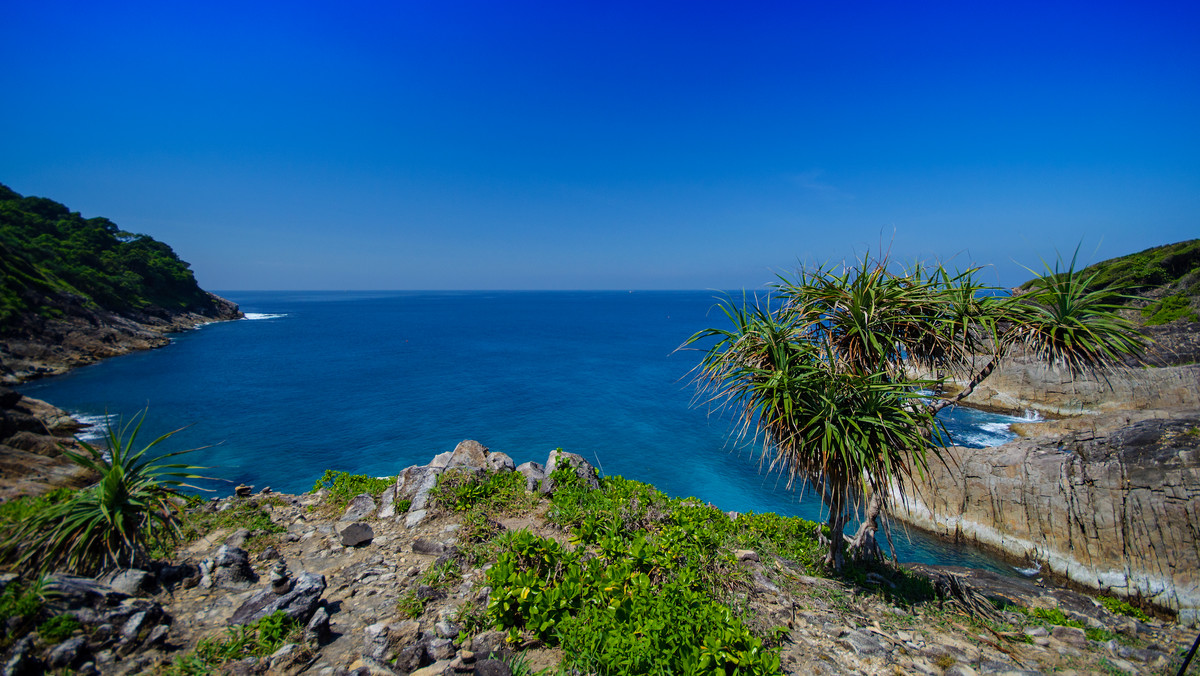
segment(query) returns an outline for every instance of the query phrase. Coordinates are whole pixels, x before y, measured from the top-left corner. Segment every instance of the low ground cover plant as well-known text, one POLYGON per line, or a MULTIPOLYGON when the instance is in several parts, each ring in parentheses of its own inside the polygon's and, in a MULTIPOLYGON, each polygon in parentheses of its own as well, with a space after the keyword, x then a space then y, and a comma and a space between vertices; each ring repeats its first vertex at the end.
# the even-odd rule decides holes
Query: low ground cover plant
POLYGON ((303 644, 303 631, 299 622, 279 611, 252 624, 227 628, 223 636, 203 639, 199 642, 194 650, 175 659, 163 672, 170 676, 186 676, 215 673, 222 665, 249 657, 268 657, 285 645, 291 643, 303 644))
POLYGON ((326 470, 321 478, 317 480, 310 492, 315 493, 323 489, 327 490, 328 494, 322 505, 331 512, 344 510, 350 501, 358 495, 366 493, 378 498, 389 486, 395 482, 396 477, 374 477, 366 475, 354 475, 344 471, 326 470))

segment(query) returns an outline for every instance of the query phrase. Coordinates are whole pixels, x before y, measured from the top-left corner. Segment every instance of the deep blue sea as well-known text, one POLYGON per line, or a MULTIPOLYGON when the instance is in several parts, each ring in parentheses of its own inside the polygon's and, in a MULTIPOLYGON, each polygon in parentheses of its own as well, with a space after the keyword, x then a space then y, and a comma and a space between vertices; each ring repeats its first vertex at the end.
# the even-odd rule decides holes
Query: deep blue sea
MULTIPOLYGON (((239 482, 291 493, 308 491, 326 468, 383 476, 430 459, 469 438, 523 461, 545 462, 548 452, 558 446, 589 458, 605 473, 645 481, 674 496, 694 496, 730 511, 771 511, 823 521, 818 497, 787 489, 779 476, 760 474, 756 447, 730 442, 730 421, 694 403, 689 374, 700 353, 675 349, 695 331, 724 321, 710 292, 227 292, 220 294, 240 304, 248 319, 212 324, 176 336, 167 348, 119 357, 19 388, 94 422, 107 414, 128 416, 149 407, 144 437, 190 425, 168 442, 171 450, 209 445, 190 460, 212 468, 206 474, 233 482, 216 486, 222 494, 239 482)), ((900 560, 977 566, 1012 572, 1010 568, 974 550, 896 531, 896 545, 900 560)), ((1011 438, 1006 426, 1016 419, 960 408, 945 421, 957 444, 992 446, 1011 438)))

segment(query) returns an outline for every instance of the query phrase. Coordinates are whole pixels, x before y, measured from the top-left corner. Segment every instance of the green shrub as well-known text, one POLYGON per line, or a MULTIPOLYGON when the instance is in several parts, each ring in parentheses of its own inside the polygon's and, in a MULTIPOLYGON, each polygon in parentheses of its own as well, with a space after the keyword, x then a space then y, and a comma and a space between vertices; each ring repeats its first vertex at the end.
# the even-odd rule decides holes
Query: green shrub
POLYGON ((1149 326, 1166 324, 1181 318, 1191 322, 1200 321, 1200 317, 1191 307, 1191 299, 1185 295, 1174 295, 1165 297, 1158 301, 1147 306, 1140 311, 1145 320, 1145 324, 1149 326))
POLYGON ((329 492, 325 502, 331 510, 343 510, 351 500, 358 495, 365 493, 378 497, 390 486, 395 483, 396 477, 387 477, 381 478, 364 475, 353 475, 347 472, 332 470, 326 470, 323 475, 314 485, 310 492, 315 493, 326 488, 329 492))
POLYGON ((76 490, 64 487, 55 489, 39 496, 21 496, 0 504, 0 529, 7 530, 28 520, 35 517, 53 506, 69 500, 76 490))
POLYGON ((51 643, 59 643, 67 639, 77 630, 82 628, 81 623, 74 617, 70 615, 59 615, 50 618, 40 624, 36 630, 44 641, 51 643))
POLYGON ((101 476, 95 485, 75 492, 65 501, 51 503, 5 531, 0 541, 0 557, 15 562, 18 567, 39 570, 62 568, 72 572, 89 573, 109 567, 144 565, 149 542, 156 538, 178 536, 179 488, 186 486, 182 480, 204 478, 191 472, 201 468, 172 461, 176 457, 192 451, 178 451, 156 456, 149 453, 179 430, 162 435, 139 450, 135 450, 136 438, 147 415, 144 410, 123 424, 108 425, 105 433, 106 451, 79 440, 86 456, 64 449, 64 456, 101 476))
POLYGON ((191 653, 176 658, 165 670, 166 674, 173 675, 211 674, 226 663, 250 657, 268 657, 287 643, 300 643, 302 639, 302 627, 299 622, 279 611, 252 624, 227 628, 223 637, 202 639, 191 653))
POLYGON ((397 611, 401 614, 411 619, 415 619, 421 616, 424 612, 426 603, 426 599, 419 597, 415 590, 408 590, 399 596, 396 603, 397 611))
POLYGON ((518 508, 529 503, 525 490, 524 477, 517 472, 488 472, 482 475, 466 470, 452 468, 439 475, 436 484, 430 495, 436 505, 449 511, 460 512, 478 509, 488 512, 499 512, 518 508))
MULTIPOLYGON (((263 509, 263 505, 281 502, 279 498, 273 496, 259 497, 233 501, 223 511, 212 511, 205 505, 192 508, 181 515, 179 531, 181 540, 186 543, 196 540, 218 529, 232 529, 247 528, 251 534, 244 546, 251 552, 261 551, 274 542, 274 535, 286 532, 286 527, 271 520, 270 514, 263 509)), ((169 554, 174 552, 173 542, 161 543, 154 551, 169 554)))

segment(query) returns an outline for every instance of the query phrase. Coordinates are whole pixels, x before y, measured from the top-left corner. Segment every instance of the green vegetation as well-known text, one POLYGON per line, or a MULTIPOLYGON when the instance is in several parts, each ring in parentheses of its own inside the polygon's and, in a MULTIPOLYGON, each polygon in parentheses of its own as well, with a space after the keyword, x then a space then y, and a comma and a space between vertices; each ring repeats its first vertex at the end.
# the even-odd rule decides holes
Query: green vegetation
POLYGON ((1180 319, 1185 319, 1193 322, 1200 321, 1200 315, 1192 308, 1191 299, 1187 296, 1180 294, 1165 297, 1152 303, 1141 310, 1141 314, 1145 320, 1145 325, 1162 325, 1180 319))
POLYGON ((0 650, 5 650, 16 640, 26 635, 34 626, 45 605, 44 579, 40 578, 30 583, 23 583, 16 581, 9 582, 0 593, 0 631, 4 631, 0 638, 0 650))
POLYGON ((389 486, 395 483, 396 477, 388 477, 380 478, 363 475, 352 475, 345 471, 326 470, 323 475, 315 484, 310 492, 315 493, 323 489, 330 491, 323 505, 331 511, 343 511, 354 497, 366 493, 378 498, 389 486))
POLYGON ((224 664, 249 657, 268 657, 284 645, 291 643, 302 643, 302 627, 298 622, 280 611, 249 625, 232 627, 226 630, 225 635, 219 638, 207 638, 200 641, 192 652, 176 658, 163 672, 172 676, 197 675, 215 673, 224 664))
POLYGON ((1123 600, 1107 596, 1101 596, 1096 598, 1108 611, 1114 614, 1129 616, 1144 622, 1148 622, 1152 619, 1145 612, 1123 600))
POLYGON ((97 473, 101 479, 93 486, 74 492, 68 499, 50 502, 21 521, 9 525, 0 536, 0 558, 13 562, 20 568, 44 571, 56 569, 82 573, 92 573, 110 567, 142 565, 153 540, 178 537, 180 503, 184 502, 177 489, 188 485, 180 480, 202 478, 191 471, 202 468, 170 461, 192 451, 180 451, 157 455, 149 452, 179 430, 162 435, 139 450, 135 450, 137 437, 145 418, 145 410, 125 423, 106 426, 104 451, 79 441, 87 456, 64 449, 64 454, 76 463, 97 473))
POLYGON ((775 631, 756 636, 748 617, 732 608, 745 588, 744 574, 733 559, 732 548, 752 541, 799 559, 802 566, 816 566, 818 526, 809 522, 770 515, 749 515, 733 520, 717 509, 688 500, 671 499, 647 485, 617 477, 603 477, 600 490, 589 490, 569 467, 559 467, 553 476, 556 488, 548 518, 569 528, 572 548, 524 530, 503 533, 494 540, 499 552, 486 578, 493 589, 488 608, 489 619, 513 639, 525 635, 563 648, 567 665, 590 672, 616 674, 669 673, 778 673, 779 659, 775 631))
POLYGON ((1043 620, 1050 625, 1079 628, 1084 630, 1086 636, 1089 640, 1105 642, 1117 636, 1114 632, 1101 628, 1089 627, 1078 621, 1070 619, 1060 610, 1056 608, 1051 609, 1043 608, 1018 608, 1021 612, 1033 618, 1043 620))
POLYGON ((494 513, 512 510, 529 503, 525 490, 525 480, 521 474, 514 472, 491 472, 481 475, 462 469, 452 468, 439 475, 436 484, 430 495, 435 505, 452 512, 494 513))
POLYGON ((50 618, 40 624, 36 630, 43 640, 50 643, 58 643, 67 639, 77 630, 82 629, 82 624, 72 615, 59 615, 50 618))
POLYGON ((1133 326, 1119 315, 1106 290, 1091 291, 1096 278, 1075 269, 1075 261, 1035 278, 1024 295, 1006 296, 976 280, 978 268, 959 273, 920 265, 906 271, 867 256, 857 265, 800 270, 794 278, 783 277, 768 297, 719 304, 731 327, 705 329, 691 336, 683 345, 705 345, 695 380, 708 401, 731 407, 741 422, 740 435, 762 440, 767 469, 785 471, 790 486, 798 479, 815 487, 829 510, 829 543, 825 563, 840 570, 847 545, 856 558, 875 559, 883 555, 875 537, 879 516, 886 513, 889 489, 923 474, 943 432, 935 416, 940 409, 963 400, 1017 346, 1043 361, 1076 372, 1107 367, 1141 351, 1142 343, 1133 326), (952 376, 969 383, 955 398, 923 402, 921 390, 937 390, 952 376), (852 538, 843 537, 844 524, 865 504, 863 524, 852 538), (973 359, 980 354, 992 357, 981 370, 973 359), (920 371, 937 374, 935 380, 916 377, 920 371))
POLYGON ((87 305, 120 313, 155 308, 202 311, 213 308, 212 299, 198 286, 187 263, 180 260, 169 246, 148 236, 123 231, 106 218, 85 218, 61 204, 41 197, 24 197, 0 184, 0 331, 14 324, 23 313, 36 312, 48 318, 62 314, 52 299, 75 295, 87 305))
MULTIPOLYGON (((1140 310, 1146 325, 1150 326, 1166 324, 1181 319, 1188 321, 1200 321, 1200 247, 1200 238, 1156 247, 1136 253, 1096 263, 1084 269, 1083 274, 1091 278, 1088 291, 1108 289, 1120 290, 1107 295, 1110 302, 1124 303, 1130 300, 1130 294, 1144 297, 1148 295, 1161 296, 1140 310)), ((1027 289, 1035 282, 1029 281, 1020 288, 1027 289)))
POLYGON ((173 553, 177 542, 192 542, 218 529, 237 529, 244 528, 251 531, 243 546, 251 553, 257 553, 278 543, 276 535, 286 532, 286 527, 271 520, 270 515, 263 507, 272 504, 282 504, 282 500, 271 495, 234 500, 226 509, 220 511, 212 510, 202 503, 193 502, 190 508, 180 516, 179 538, 163 542, 161 547, 151 552, 161 557, 168 557, 173 553))

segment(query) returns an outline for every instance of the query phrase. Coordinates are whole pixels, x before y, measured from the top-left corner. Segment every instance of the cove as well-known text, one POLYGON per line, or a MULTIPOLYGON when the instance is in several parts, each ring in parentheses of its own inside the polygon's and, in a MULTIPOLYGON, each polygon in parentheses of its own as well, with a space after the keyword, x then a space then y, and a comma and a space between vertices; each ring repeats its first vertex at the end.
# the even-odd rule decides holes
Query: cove
MULTIPOLYGON (((19 387, 23 394, 45 400, 93 422, 150 408, 143 441, 175 428, 188 427, 166 444, 170 450, 209 446, 188 458, 225 482, 206 484, 224 496, 239 482, 293 494, 309 490, 325 469, 389 476, 471 438, 515 460, 543 462, 556 446, 585 456, 604 473, 644 481, 673 496, 695 496, 728 511, 765 511, 823 521, 820 499, 776 475, 760 474, 758 445, 733 442, 731 420, 696 400, 689 374, 700 353, 675 349, 694 332, 726 320, 714 307, 719 291, 497 292, 224 292, 219 294, 240 304, 249 319, 212 324, 175 336, 169 347, 119 357, 19 387)), ((899 560, 985 568, 1011 574, 1012 566, 975 549, 892 527, 899 560)), ((954 442, 978 447, 1004 443, 1010 418, 968 409, 943 412, 954 442)))

